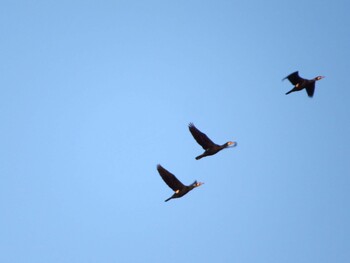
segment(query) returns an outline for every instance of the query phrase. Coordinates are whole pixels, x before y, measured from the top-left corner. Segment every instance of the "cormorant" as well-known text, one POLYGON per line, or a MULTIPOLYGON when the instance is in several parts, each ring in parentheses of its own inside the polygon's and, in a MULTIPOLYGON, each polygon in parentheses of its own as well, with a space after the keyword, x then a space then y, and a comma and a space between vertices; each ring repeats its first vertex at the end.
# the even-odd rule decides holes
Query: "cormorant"
POLYGON ((187 186, 181 183, 175 176, 160 165, 158 163, 157 168, 157 169, 160 175, 164 181, 171 189, 175 191, 175 193, 169 198, 165 200, 165 202, 169 201, 171 199, 175 198, 179 198, 183 196, 193 189, 205 183, 194 181, 191 185, 187 186))
POLYGON ((308 96, 311 97, 313 97, 314 92, 315 88, 315 82, 325 77, 323 76, 318 76, 313 79, 309 80, 310 79, 305 79, 300 77, 298 71, 295 72, 289 75, 283 79, 282 80, 288 79, 294 86, 294 88, 285 94, 287 95, 292 92, 299 91, 305 88, 308 96))
POLYGON ((205 151, 204 153, 196 157, 195 159, 198 160, 204 157, 208 156, 213 155, 225 148, 230 147, 234 147, 238 144, 235 142, 229 141, 222 145, 215 144, 214 142, 209 139, 207 135, 198 130, 193 123, 190 123, 188 127, 192 135, 199 145, 203 146, 202 147, 205 151))

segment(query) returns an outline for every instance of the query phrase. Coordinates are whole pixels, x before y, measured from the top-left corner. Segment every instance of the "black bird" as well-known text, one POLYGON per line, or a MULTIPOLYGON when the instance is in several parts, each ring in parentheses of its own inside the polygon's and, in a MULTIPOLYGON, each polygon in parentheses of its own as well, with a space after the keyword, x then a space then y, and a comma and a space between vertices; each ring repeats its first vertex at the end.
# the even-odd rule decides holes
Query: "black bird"
POLYGON ((294 86, 294 88, 285 94, 287 95, 292 92, 299 91, 305 88, 307 93, 309 97, 313 97, 315 88, 315 82, 325 77, 323 76, 318 76, 313 79, 309 80, 310 79, 305 79, 300 77, 298 71, 297 71, 293 73, 284 78, 283 80, 288 79, 294 86))
POLYGON ((175 176, 160 165, 158 163, 157 168, 157 169, 160 175, 164 181, 171 189, 175 191, 175 193, 169 198, 165 200, 165 202, 169 201, 171 199, 175 198, 179 198, 183 196, 193 189, 205 183, 194 181, 191 185, 187 186, 181 183, 175 176))
POLYGON ((202 147, 205 151, 204 153, 196 157, 195 159, 198 160, 204 157, 216 154, 218 152, 228 147, 234 147, 238 144, 235 142, 229 141, 222 145, 215 144, 212 140, 209 139, 207 135, 198 130, 193 123, 190 123, 188 127, 192 135, 199 145, 203 146, 202 147))

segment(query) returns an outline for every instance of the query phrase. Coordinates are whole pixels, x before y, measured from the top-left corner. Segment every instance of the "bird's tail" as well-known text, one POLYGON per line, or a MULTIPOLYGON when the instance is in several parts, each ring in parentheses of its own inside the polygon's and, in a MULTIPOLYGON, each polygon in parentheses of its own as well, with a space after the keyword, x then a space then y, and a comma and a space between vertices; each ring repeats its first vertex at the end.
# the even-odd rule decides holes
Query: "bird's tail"
POLYGON ((168 201, 173 198, 171 197, 169 197, 169 198, 164 201, 166 202, 168 201))
POLYGON ((203 156, 204 155, 200 155, 194 158, 197 160, 198 160, 202 158, 203 156))

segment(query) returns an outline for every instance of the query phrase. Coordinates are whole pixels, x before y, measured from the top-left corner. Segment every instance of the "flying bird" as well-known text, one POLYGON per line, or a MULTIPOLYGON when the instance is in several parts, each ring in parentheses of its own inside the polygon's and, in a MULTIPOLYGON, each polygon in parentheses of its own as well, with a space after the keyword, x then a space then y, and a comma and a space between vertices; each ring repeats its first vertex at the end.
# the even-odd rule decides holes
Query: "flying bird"
POLYGON ((288 79, 294 86, 294 88, 285 94, 287 95, 292 92, 299 91, 305 88, 308 96, 311 97, 313 97, 315 88, 315 82, 324 78, 324 76, 318 76, 313 79, 305 79, 300 77, 298 71, 297 71, 293 73, 282 79, 283 80, 288 79))
POLYGON ((160 175, 164 181, 171 189, 175 191, 173 195, 169 198, 165 200, 165 202, 169 201, 171 199, 175 198, 179 198, 185 195, 190 191, 195 188, 205 183, 195 181, 190 185, 187 186, 181 183, 175 176, 160 165, 158 163, 157 168, 157 169, 160 175))
POLYGON ((234 147, 238 144, 235 142, 229 141, 222 145, 215 144, 208 136, 197 129, 193 123, 190 123, 188 127, 192 135, 199 145, 203 146, 202 147, 205 151, 204 153, 196 157, 195 159, 198 160, 204 157, 208 156, 213 155, 222 150, 223 149, 230 147, 234 147))

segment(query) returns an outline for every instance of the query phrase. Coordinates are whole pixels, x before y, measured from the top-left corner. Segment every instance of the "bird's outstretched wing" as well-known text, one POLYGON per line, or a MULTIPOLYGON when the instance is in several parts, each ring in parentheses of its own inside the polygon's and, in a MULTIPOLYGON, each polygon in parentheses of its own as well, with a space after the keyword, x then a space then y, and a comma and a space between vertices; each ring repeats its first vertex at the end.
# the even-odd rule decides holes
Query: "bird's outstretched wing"
POLYGON ((309 97, 313 97, 315 89, 315 82, 312 83, 305 87, 307 93, 309 97))
POLYGON ((160 165, 158 163, 157 168, 157 169, 160 175, 164 181, 172 190, 176 191, 185 187, 175 176, 160 165))
POLYGON ((294 85, 295 85, 299 83, 304 79, 300 77, 298 73, 298 71, 292 73, 291 74, 281 80, 289 79, 288 80, 294 85))
POLYGON ((192 135, 199 145, 201 145, 204 150, 205 150, 215 145, 215 143, 209 139, 207 135, 201 132, 201 131, 197 129, 193 123, 190 123, 189 125, 189 129, 192 135))

